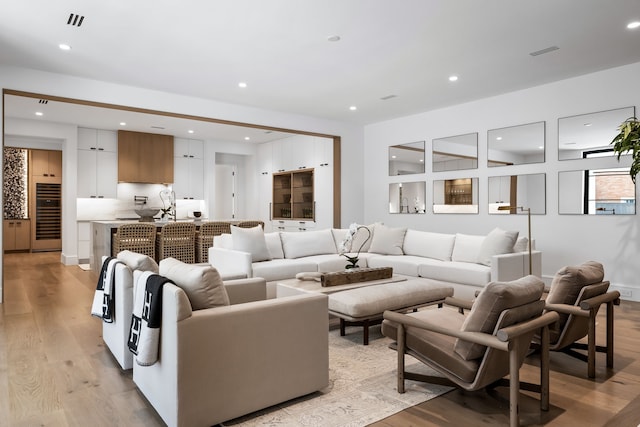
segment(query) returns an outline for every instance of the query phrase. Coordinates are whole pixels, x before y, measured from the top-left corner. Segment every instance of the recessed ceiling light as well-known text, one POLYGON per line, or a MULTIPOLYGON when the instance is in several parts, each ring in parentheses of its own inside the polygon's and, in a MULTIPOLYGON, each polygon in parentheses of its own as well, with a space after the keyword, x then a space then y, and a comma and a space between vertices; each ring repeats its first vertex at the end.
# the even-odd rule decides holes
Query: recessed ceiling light
POLYGON ((500 136, 499 136, 495 138, 497 139, 496 140, 500 141, 500 140, 504 139, 500 136))
POLYGON ((538 149, 542 149, 540 150, 544 149, 544 146, 539 146, 538 149))
POLYGON ((592 126, 592 123, 585 123, 584 125, 585 127, 589 127, 592 126))
POLYGON ((348 108, 352 111, 358 110, 357 109, 357 107, 355 106, 351 106, 348 108))
POLYGON ((71 46, 67 44, 59 44, 59 49, 66 51, 67 51, 71 50, 71 46))
POLYGON ((35 112, 35 115, 38 116, 43 116, 43 113, 38 111, 39 112, 35 112))
POLYGON ((126 122, 120 122, 120 124, 119 122, 120 126, 126 126, 126 122))
POLYGON ((190 134, 193 134, 194 132, 194 130, 188 130, 189 135, 190 134))
POLYGON ((390 156, 393 158, 391 159, 394 159, 398 157, 395 155, 390 156))
POLYGON ((336 42, 341 40, 341 37, 337 35, 332 35, 327 38, 327 41, 332 42, 336 42))
POLYGON ((247 141, 249 141, 251 138, 248 136, 247 135, 244 139, 247 141))
POLYGON ((419 159, 419 162, 424 162, 424 159, 419 159))
POLYGON ((247 87, 247 83, 245 82, 242 82, 238 83, 238 86, 241 88, 245 88, 247 87))
POLYGON ((640 21, 636 21, 629 23, 627 26, 628 29, 635 29, 640 27, 640 21))
POLYGON ((454 82, 458 80, 458 76, 454 75, 452 75, 448 77, 449 81, 454 82))

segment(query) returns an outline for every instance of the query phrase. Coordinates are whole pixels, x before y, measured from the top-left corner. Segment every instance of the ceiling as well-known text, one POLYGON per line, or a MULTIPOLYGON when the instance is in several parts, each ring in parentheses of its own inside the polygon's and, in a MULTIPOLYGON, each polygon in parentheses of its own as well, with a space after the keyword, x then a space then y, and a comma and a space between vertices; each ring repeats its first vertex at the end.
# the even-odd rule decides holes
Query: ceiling
POLYGON ((640 0, 549 0, 527 1, 499 0, 404 0, 400 3, 383 0, 329 0, 317 1, 273 0, 181 0, 95 1, 69 0, 0 0, 0 64, 35 69, 237 104, 364 125, 465 102, 640 61, 640 28, 628 30, 627 23, 640 20, 640 0), (60 42, 72 47, 68 52, 58 49, 60 42), (451 75, 459 76, 455 83, 448 80, 451 75), (341 40, 328 41, 334 35, 341 40))

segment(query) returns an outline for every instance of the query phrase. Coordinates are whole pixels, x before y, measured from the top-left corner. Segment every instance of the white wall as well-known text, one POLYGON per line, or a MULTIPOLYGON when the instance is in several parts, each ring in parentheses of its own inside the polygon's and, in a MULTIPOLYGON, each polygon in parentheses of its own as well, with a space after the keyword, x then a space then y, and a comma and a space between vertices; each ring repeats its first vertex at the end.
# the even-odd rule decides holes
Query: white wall
MULTIPOLYGON (((640 63, 629 65, 481 100, 365 126, 365 159, 364 182, 366 197, 364 204, 365 224, 380 220, 391 226, 404 226, 423 230, 452 233, 485 234, 495 227, 518 230, 523 236, 527 234, 526 216, 506 215, 489 215, 487 205, 488 177, 507 174, 546 173, 546 215, 532 215, 532 232, 537 247, 543 251, 543 274, 547 281, 562 266, 594 260, 604 263, 606 276, 614 288, 632 292, 626 299, 640 300, 640 264, 637 260, 640 249, 640 212, 633 216, 616 216, 558 215, 558 171, 589 169, 590 159, 558 161, 557 118, 630 106, 640 107, 640 91, 629 89, 637 86, 640 69, 640 63), (546 162, 542 163, 495 168, 487 168, 487 130, 529 123, 546 120, 546 162), (472 132, 479 132, 479 169, 454 172, 431 172, 431 139, 472 132), (479 177, 480 214, 476 215, 464 215, 432 214, 432 180, 460 178, 479 177), (379 171, 386 171, 388 147, 402 141, 426 140, 426 174, 397 177, 389 177, 379 171), (388 210, 387 190, 389 182, 412 181, 423 178, 427 183, 427 215, 389 215, 388 210)), ((619 163, 614 157, 605 160, 612 167, 629 166, 628 158, 619 163)))
MULTIPOLYGON (((20 68, 0 66, 0 88, 118 105, 233 121, 340 136, 342 140, 342 180, 349 184, 342 187, 342 224, 363 220, 362 204, 364 199, 363 184, 363 131, 362 126, 310 117, 236 105, 180 95, 52 73, 20 68)), ((73 128, 54 136, 48 133, 33 135, 45 138, 56 138, 64 140, 63 151, 63 234, 63 262, 71 264, 77 255, 76 207, 77 131, 73 128)), ((215 153, 204 153, 210 160, 215 158, 215 153)), ((0 103, 0 113, 4 118, 4 112, 0 103)), ((0 303, 4 293, 0 292, 0 303)))

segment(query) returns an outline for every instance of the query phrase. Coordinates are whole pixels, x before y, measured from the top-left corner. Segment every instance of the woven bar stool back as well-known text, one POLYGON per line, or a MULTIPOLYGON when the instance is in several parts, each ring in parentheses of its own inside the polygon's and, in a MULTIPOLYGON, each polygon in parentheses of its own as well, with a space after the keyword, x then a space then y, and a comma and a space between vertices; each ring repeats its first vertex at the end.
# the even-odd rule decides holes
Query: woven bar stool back
POLYGON ((147 223, 138 223, 136 224, 125 224, 118 226, 116 233, 113 235, 112 256, 116 256, 120 251, 127 250, 146 255, 155 259, 155 251, 156 229, 155 225, 147 223))
POLYGON ((210 221, 208 222, 203 222, 200 227, 199 231, 196 235, 196 262, 201 263, 208 262, 208 248, 213 247, 213 238, 218 235, 231 233, 229 222, 217 221, 210 221))
POLYGON ((259 225, 264 229, 264 222, 262 221, 253 220, 250 220, 246 221, 242 221, 237 224, 238 227, 247 228, 251 228, 255 227, 259 225))
POLYGON ((156 251, 158 256, 158 261, 168 257, 172 257, 186 263, 195 263, 195 243, 196 227, 193 223, 181 222, 172 222, 164 225, 158 234, 156 251))

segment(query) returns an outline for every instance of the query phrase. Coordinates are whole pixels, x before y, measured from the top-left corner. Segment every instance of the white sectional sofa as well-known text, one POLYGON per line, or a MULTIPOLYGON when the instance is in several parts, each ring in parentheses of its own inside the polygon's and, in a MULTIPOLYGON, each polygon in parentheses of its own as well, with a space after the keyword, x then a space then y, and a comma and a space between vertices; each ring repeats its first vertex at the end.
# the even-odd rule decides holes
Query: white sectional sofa
MULTIPOLYGON (((431 279, 435 282, 452 286, 457 297, 468 298, 491 281, 511 281, 529 274, 528 246, 526 237, 518 239, 518 233, 504 231, 497 228, 485 236, 460 234, 449 234, 390 227, 380 224, 368 226, 372 237, 366 241, 367 234, 365 228, 360 228, 346 249, 351 256, 361 247, 359 267, 392 267, 395 274, 431 279)), ((303 272, 330 272, 343 270, 348 263, 346 258, 339 254, 347 229, 330 229, 302 232, 285 232, 263 233, 258 226, 254 229, 232 229, 232 233, 214 237, 214 246, 209 249, 209 262, 223 274, 245 274, 249 277, 263 277, 267 282, 267 294, 270 298, 275 296, 275 283, 280 280, 290 279, 303 272)), ((541 276, 541 252, 533 250, 532 255, 532 274, 541 276)))

